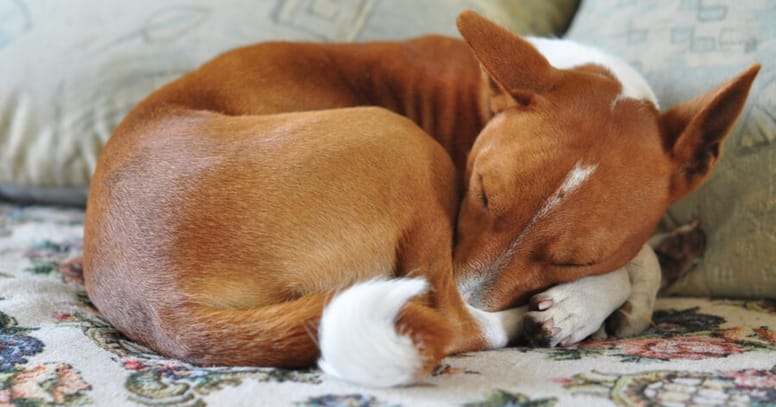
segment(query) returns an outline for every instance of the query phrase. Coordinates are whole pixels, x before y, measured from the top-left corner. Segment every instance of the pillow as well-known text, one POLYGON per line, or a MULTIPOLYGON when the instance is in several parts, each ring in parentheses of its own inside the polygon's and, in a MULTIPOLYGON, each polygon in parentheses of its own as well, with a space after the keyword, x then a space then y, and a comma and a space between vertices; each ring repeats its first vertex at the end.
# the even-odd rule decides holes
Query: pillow
POLYGON ((623 57, 641 70, 652 85, 664 109, 718 85, 754 63, 761 62, 763 66, 753 86, 747 105, 734 130, 724 145, 722 157, 708 181, 696 191, 671 207, 664 221, 664 226, 682 225, 697 217, 707 234, 707 250, 698 266, 670 289, 669 293, 683 295, 774 298, 776 293, 776 150, 776 9, 771 2, 761 1, 715 0, 711 1, 691 0, 637 1, 603 0, 585 0, 569 30, 567 37, 591 44, 623 57))
POLYGON ((406 38, 429 33, 456 35, 455 18, 462 9, 473 8, 521 33, 552 34, 563 30, 574 12, 578 0, 547 1, 473 0, 423 1, 405 0, 293 0, 255 1, 245 0, 160 2, 155 0, 113 1, 92 0, 19 0, 0 2, 0 104, 0 197, 83 204, 89 179, 94 169, 100 148, 129 109, 153 90, 230 48, 271 39, 330 41, 359 41, 406 38))

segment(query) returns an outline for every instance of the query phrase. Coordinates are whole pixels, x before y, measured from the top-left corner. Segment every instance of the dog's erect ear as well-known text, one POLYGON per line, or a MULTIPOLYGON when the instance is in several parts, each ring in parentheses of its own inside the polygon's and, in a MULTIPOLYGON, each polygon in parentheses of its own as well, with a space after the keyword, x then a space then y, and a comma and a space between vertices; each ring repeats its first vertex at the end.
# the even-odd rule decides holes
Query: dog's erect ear
POLYGON ((532 96, 550 88, 555 83, 557 70, 552 67, 544 56, 535 49, 531 44, 471 10, 461 12, 457 20, 458 29, 491 79, 504 91, 508 92, 518 103, 528 103, 532 96))
POLYGON ((670 153, 675 166, 671 182, 671 201, 676 201, 700 185, 715 165, 720 155, 723 140, 728 135, 744 106, 752 83, 760 68, 760 65, 753 65, 744 72, 713 90, 695 97, 672 108, 661 116, 661 123, 666 150, 670 153))

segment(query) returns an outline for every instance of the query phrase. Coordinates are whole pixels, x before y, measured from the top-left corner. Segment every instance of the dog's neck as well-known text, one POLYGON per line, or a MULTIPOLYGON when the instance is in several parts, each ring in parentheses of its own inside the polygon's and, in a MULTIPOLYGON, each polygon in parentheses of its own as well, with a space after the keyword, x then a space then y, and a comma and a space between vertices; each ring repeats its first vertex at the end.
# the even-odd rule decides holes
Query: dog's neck
POLYGON ((349 51, 336 55, 344 60, 339 64, 355 90, 365 98, 365 103, 384 107, 411 119, 443 145, 450 154, 460 175, 464 172, 467 155, 475 139, 491 116, 486 95, 482 91, 482 78, 479 64, 463 41, 449 38, 432 36, 401 43, 387 43, 377 46, 356 44, 342 46, 349 51))

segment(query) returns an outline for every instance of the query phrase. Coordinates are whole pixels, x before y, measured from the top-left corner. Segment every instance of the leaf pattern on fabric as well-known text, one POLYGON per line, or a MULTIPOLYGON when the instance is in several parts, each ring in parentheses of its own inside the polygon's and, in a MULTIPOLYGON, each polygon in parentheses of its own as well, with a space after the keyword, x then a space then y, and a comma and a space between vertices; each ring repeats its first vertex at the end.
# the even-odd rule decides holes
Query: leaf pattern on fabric
POLYGON ((521 393, 513 393, 499 389, 488 393, 483 401, 473 402, 464 404, 465 407, 551 407, 555 406, 557 402, 557 398, 543 398, 533 399, 521 393))

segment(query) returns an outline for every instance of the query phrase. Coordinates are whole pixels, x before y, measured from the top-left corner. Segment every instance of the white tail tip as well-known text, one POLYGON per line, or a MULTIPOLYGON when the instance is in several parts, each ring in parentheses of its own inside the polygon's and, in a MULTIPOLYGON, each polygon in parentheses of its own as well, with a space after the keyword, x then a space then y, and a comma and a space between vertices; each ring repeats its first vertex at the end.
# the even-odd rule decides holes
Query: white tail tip
POLYGON ((428 286, 424 279, 372 280, 355 284, 336 296, 324 309, 319 328, 319 340, 321 355, 319 366, 325 373, 347 381, 366 386, 387 387, 412 383, 423 364, 421 356, 411 338, 396 331, 396 318, 401 309, 411 298, 424 292, 428 286))

